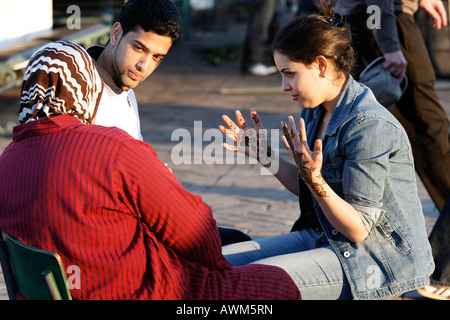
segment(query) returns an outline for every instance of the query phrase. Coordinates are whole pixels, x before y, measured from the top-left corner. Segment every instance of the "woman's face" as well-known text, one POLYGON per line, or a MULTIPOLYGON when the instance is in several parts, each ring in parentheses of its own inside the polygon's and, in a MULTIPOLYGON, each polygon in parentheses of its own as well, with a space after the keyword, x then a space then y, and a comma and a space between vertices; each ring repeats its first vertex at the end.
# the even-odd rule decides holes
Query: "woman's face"
POLYGON ((308 66, 300 62, 293 61, 285 55, 276 51, 274 54, 274 59, 277 67, 282 76, 282 87, 284 92, 289 92, 293 100, 297 102, 301 108, 313 108, 324 102, 325 94, 323 86, 321 82, 319 64, 315 62, 308 66))

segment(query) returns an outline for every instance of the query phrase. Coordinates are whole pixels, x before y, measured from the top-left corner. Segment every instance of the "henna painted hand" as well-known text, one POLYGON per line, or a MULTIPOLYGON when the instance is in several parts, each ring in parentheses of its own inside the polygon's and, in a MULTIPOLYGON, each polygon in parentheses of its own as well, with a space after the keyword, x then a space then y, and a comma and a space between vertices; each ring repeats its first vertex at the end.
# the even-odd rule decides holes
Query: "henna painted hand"
POLYGON ((300 133, 297 131, 293 117, 289 115, 289 130, 286 123, 282 122, 283 135, 282 139, 286 147, 294 157, 295 162, 304 182, 308 185, 321 197, 326 197, 327 195, 323 187, 326 183, 321 174, 322 163, 323 159, 322 152, 322 142, 319 138, 315 143, 315 150, 311 151, 307 142, 305 124, 303 119, 301 117, 299 123, 300 133))
POLYGON ((223 147, 228 150, 240 152, 257 160, 266 165, 272 156, 272 151, 268 143, 267 131, 264 128, 256 111, 252 108, 251 115, 255 128, 256 129, 251 128, 246 122, 240 111, 236 109, 236 117, 238 125, 235 124, 228 116, 224 115, 222 117, 226 124, 228 125, 229 129, 221 125, 218 127, 222 132, 236 143, 236 145, 230 145, 226 143, 223 143, 223 147))

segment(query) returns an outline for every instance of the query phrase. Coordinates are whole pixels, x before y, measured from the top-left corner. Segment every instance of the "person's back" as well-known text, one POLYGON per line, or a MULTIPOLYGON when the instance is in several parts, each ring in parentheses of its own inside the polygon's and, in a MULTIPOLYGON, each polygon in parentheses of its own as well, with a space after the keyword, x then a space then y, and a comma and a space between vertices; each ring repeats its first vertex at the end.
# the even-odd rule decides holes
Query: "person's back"
POLYGON ((16 128, 13 142, 0 157, 1 195, 0 204, 1 212, 0 229, 28 244, 43 249, 59 253, 66 268, 72 265, 79 267, 81 286, 71 292, 75 299, 90 298, 137 298, 137 293, 132 281, 127 284, 127 288, 122 288, 124 275, 130 279, 141 278, 146 265, 140 253, 145 250, 143 241, 134 238, 136 231, 136 219, 130 215, 122 214, 115 201, 117 194, 102 191, 112 190, 115 159, 120 144, 101 132, 107 131, 116 133, 118 140, 131 140, 129 136, 114 128, 108 129, 98 126, 89 126, 82 124, 70 115, 63 115, 26 124, 16 128), (113 287, 115 292, 109 292, 113 287))
POLYGON ((0 187, 1 229, 30 245, 59 253, 66 267, 74 265, 80 269, 80 285, 71 291, 75 299, 167 299, 262 298, 289 298, 296 290, 283 288, 288 277, 275 268, 262 266, 245 266, 248 271, 242 273, 231 270, 221 253, 220 240, 210 209, 200 198, 185 191, 170 172, 158 159, 150 146, 132 138, 120 129, 82 124, 72 116, 64 115, 22 125, 15 130, 14 141, 0 158, 0 187), (255 287, 266 277, 278 279, 279 283, 264 283, 264 288, 255 287), (242 291, 235 290, 234 285, 243 285, 242 291), (249 280, 255 288, 245 285, 249 280))

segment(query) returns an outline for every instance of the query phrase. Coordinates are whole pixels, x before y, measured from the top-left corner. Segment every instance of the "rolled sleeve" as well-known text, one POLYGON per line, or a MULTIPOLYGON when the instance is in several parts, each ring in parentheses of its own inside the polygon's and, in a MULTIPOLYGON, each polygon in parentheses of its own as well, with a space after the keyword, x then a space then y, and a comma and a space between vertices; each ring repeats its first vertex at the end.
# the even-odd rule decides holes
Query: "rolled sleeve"
POLYGON ((364 227, 369 233, 373 227, 377 222, 381 215, 383 210, 381 208, 371 207, 362 206, 355 203, 350 203, 360 216, 364 227))
POLYGON ((344 165, 343 174, 343 191, 345 199, 357 210, 367 231, 370 231, 380 216, 383 204, 383 199, 387 178, 390 173, 390 159, 391 155, 396 149, 396 139, 397 133, 394 126, 384 119, 377 117, 366 117, 363 119, 359 119, 349 133, 347 142, 345 147, 347 158, 344 165))

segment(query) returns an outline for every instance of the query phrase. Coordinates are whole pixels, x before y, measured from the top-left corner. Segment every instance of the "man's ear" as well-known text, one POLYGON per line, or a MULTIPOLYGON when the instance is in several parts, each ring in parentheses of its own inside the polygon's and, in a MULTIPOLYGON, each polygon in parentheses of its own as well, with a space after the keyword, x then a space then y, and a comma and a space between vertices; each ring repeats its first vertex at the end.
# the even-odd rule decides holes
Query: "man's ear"
POLYGON ((110 44, 114 47, 118 44, 123 34, 123 30, 120 22, 116 22, 112 27, 110 35, 110 44))

